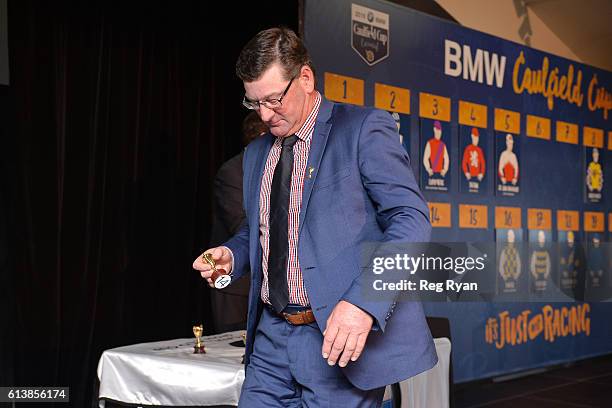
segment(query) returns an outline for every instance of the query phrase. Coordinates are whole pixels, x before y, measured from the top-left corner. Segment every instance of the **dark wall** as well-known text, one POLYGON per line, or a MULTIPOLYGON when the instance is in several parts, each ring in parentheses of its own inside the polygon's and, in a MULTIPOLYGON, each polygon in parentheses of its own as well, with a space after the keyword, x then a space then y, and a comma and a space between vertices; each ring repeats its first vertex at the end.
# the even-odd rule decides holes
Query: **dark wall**
POLYGON ((7 0, 0 0, 0 85, 8 85, 9 81, 8 52, 8 42, 7 33, 8 29, 7 18, 7 0))
MULTIPOLYGON (((8 185, 7 178, 0 176, 0 328, 0 386, 13 384, 14 371, 13 358, 15 326, 15 299, 13 270, 9 262, 9 245, 7 233, 9 229, 7 208, 8 202, 8 185)), ((8 137, 9 103, 9 90, 7 86, 0 85, 0 151, 5 151, 9 147, 6 143, 8 137)), ((0 160, 0 175, 8 175, 9 171, 6 161, 0 160)))
POLYGON ((13 273, 1 275, 0 290, 11 292, 14 302, 2 296, 2 315, 16 321, 0 330, 1 385, 9 385, 14 368, 15 385, 70 385, 72 406, 81 407, 90 405, 97 362, 104 349, 133 343, 192 336, 191 326, 201 320, 209 333, 212 326, 207 288, 191 267, 192 260, 206 247, 209 236, 212 179, 220 163, 240 151, 240 124, 246 112, 241 108, 242 85, 234 76, 234 64, 241 47, 260 29, 280 24, 298 29, 298 1, 260 2, 220 2, 213 7, 204 1, 128 2, 90 1, 86 2, 9 0, 8 6, 11 85, 0 93, 3 99, 1 168, 0 227, 7 221, 10 239, 4 239, 5 228, 0 228, 0 267, 4 273, 8 261, 13 273), (5 262, 6 253, 13 255, 5 262))

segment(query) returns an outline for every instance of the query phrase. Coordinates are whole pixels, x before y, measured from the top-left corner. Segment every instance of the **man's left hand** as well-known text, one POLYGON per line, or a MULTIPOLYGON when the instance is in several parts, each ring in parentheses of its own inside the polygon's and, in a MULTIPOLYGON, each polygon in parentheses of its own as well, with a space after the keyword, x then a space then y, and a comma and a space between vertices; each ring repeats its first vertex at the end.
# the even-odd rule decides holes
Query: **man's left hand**
POLYGON ((362 353, 369 333, 372 327, 373 321, 373 317, 358 307, 348 302, 342 300, 335 307, 328 319, 326 329, 323 334, 324 336, 322 351, 323 358, 328 358, 328 365, 334 365, 339 360, 339 367, 345 367, 349 360, 356 361, 362 353))

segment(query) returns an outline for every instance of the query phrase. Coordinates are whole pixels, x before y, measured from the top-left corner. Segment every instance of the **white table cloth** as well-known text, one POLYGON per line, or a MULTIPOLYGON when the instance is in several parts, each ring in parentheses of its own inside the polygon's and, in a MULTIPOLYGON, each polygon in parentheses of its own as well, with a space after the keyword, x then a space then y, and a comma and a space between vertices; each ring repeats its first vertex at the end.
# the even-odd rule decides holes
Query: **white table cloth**
POLYGON ((451 343, 448 338, 435 338, 434 341, 438 358, 438 363, 433 368, 407 380, 400 382, 401 395, 402 401, 401 408, 427 408, 431 407, 442 408, 449 408, 449 371, 450 363, 451 343))
MULTIPOLYGON (((97 371, 100 382, 99 393, 100 407, 104 407, 104 399, 139 405, 190 406, 237 405, 244 376, 244 367, 241 363, 244 347, 231 346, 231 343, 242 342, 242 331, 235 331, 202 338, 206 348, 206 354, 193 354, 194 339, 181 339, 139 344, 121 347, 105 351, 100 358, 97 371)), ((449 369, 451 345, 449 340, 445 338, 434 339, 439 361, 434 368, 400 383, 402 394, 402 408, 447 408, 449 399, 449 369)), ((388 389, 385 396, 390 396, 388 389)))
POLYGON ((229 343, 242 342, 242 331, 235 331, 218 335, 202 337, 206 350, 206 354, 193 354, 194 338, 172 340, 126 346, 105 351, 100 358, 97 371, 100 382, 99 397, 132 404, 177 406, 190 405, 237 405, 244 376, 244 367, 241 362, 245 347, 235 347, 229 343))

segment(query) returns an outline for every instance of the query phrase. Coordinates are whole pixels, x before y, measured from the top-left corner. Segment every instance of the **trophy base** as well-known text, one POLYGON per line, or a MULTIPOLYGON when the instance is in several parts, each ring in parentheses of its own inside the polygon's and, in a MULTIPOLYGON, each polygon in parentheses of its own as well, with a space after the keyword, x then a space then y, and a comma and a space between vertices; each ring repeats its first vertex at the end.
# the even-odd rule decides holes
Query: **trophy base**
POLYGON ((194 354, 204 354, 206 353, 204 345, 200 345, 202 346, 194 346, 194 354))

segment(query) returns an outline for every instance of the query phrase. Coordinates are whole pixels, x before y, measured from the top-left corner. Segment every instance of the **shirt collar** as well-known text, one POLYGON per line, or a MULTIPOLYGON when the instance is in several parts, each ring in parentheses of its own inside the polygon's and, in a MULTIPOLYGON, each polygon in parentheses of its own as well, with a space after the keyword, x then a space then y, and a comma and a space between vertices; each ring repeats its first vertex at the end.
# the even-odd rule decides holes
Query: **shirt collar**
MULTIPOLYGON (((322 99, 321 95, 318 91, 314 91, 316 92, 315 101, 314 105, 306 120, 299 130, 295 134, 300 140, 304 141, 308 141, 311 137, 315 122, 318 114, 322 99)), ((277 143, 283 140, 278 136, 276 141, 277 143)))

